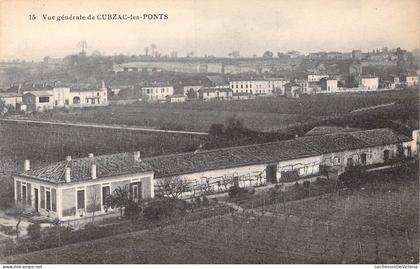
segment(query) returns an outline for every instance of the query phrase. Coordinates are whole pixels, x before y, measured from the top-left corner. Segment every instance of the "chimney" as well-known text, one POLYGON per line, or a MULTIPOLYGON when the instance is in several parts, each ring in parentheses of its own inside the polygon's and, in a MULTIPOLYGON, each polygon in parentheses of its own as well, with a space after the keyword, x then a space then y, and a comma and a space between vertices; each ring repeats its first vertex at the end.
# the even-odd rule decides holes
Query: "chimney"
POLYGON ((97 178, 96 174, 97 170, 96 168, 96 164, 92 164, 91 167, 91 175, 92 179, 96 179, 97 178))
POLYGON ((69 183, 70 181, 71 183, 71 169, 68 167, 66 167, 65 172, 65 182, 69 183))
POLYGON ((24 163, 24 171, 29 171, 30 169, 30 160, 25 160, 24 163))
POLYGON ((93 153, 89 153, 88 157, 91 158, 95 157, 94 156, 94 154, 93 153))
POLYGON ((71 161, 71 156, 66 156, 66 161, 71 161))
POLYGON ((141 158, 140 151, 135 151, 134 154, 134 159, 136 162, 140 162, 141 160, 141 158))

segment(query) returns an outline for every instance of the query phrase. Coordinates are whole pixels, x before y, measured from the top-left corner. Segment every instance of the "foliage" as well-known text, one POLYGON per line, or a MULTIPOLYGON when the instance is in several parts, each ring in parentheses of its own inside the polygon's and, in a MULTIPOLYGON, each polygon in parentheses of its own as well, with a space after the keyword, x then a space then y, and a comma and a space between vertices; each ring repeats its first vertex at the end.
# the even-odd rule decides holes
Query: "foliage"
POLYGON ((127 186, 118 186, 113 192, 113 193, 109 195, 108 199, 106 201, 106 208, 110 207, 111 208, 118 208, 120 212, 120 215, 122 218, 123 214, 123 208, 130 204, 129 194, 129 190, 127 186))
POLYGON ((359 188, 362 183, 364 182, 363 167, 359 165, 355 165, 347 167, 346 171, 339 176, 339 186, 348 188, 352 189, 359 188))
POLYGON ((202 203, 202 201, 200 197, 195 197, 194 202, 195 206, 197 207, 201 207, 202 203))
POLYGON ((180 176, 172 176, 159 180, 157 186, 159 191, 159 195, 165 197, 175 198, 179 198, 182 194, 183 192, 187 191, 188 187, 188 181, 187 181, 180 176))
POLYGON ((146 205, 143 211, 143 216, 145 220, 152 221, 159 221, 184 216, 186 213, 187 206, 187 202, 183 200, 172 198, 164 197, 166 198, 160 198, 152 200, 146 205))
POLYGON ((232 198, 240 198, 247 193, 246 189, 241 187, 233 186, 229 188, 228 193, 229 197, 232 198))
POLYGON ((205 196, 203 196, 202 201, 202 205, 205 207, 210 205, 210 203, 209 199, 205 196))
POLYGON ((41 228, 40 223, 36 222, 32 224, 30 224, 27 228, 27 232, 30 238, 35 241, 42 237, 41 228))

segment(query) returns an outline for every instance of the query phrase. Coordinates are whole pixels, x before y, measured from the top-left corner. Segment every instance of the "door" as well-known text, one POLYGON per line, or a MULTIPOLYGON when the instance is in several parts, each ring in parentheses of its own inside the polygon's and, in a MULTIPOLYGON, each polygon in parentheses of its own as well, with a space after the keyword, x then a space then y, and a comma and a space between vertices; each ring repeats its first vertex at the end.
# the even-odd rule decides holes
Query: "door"
POLYGON ((383 158, 384 162, 388 161, 389 159, 389 150, 384 150, 383 154, 384 152, 383 158))
POLYGON ((39 210, 39 206, 38 208, 39 202, 39 193, 37 188, 34 188, 34 203, 35 211, 38 212, 39 210))
POLYGON ((271 164, 273 165, 268 165, 266 169, 266 176, 267 182, 273 183, 277 183, 277 164, 271 164))
POLYGON ((367 157, 365 153, 362 153, 361 156, 361 161, 362 165, 366 165, 366 163, 367 157))

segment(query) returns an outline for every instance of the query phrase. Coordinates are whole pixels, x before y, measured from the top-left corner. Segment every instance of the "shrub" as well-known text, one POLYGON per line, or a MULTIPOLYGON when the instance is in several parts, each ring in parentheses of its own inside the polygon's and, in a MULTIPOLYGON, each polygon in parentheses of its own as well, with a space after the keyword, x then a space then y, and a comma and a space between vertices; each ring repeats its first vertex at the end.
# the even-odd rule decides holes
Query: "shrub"
POLYGON ((39 223, 32 223, 34 224, 30 224, 27 228, 27 231, 30 238, 35 241, 41 238, 41 227, 39 223))
POLYGON ((343 173, 339 176, 339 185, 350 189, 359 188, 363 182, 364 180, 363 181, 362 167, 358 166, 351 166, 343 173))
POLYGON ((125 207, 124 215, 128 218, 133 220, 138 218, 141 217, 142 209, 141 205, 130 200, 125 207))
POLYGON ((196 197, 194 200, 194 202, 196 206, 197 207, 201 207, 202 203, 201 198, 200 197, 196 197))
POLYGON ((151 221, 157 221, 174 218, 186 215, 187 204, 186 201, 174 198, 170 198, 164 197, 166 198, 161 198, 153 200, 145 207, 143 211, 143 215, 144 219, 151 221))
POLYGON ((229 188, 228 193, 229 197, 232 198, 238 198, 246 193, 246 190, 243 188, 235 186, 233 186, 229 188))
POLYGON ((210 203, 209 199, 205 196, 203 196, 202 201, 202 205, 205 206, 209 206, 210 204, 210 203))

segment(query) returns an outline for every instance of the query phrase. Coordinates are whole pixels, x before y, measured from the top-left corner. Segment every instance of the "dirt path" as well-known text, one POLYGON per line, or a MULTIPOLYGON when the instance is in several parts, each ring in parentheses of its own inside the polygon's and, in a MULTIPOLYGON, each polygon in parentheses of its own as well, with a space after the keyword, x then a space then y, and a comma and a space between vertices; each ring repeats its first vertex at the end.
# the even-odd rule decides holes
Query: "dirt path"
POLYGON ((2 118, 0 121, 7 122, 22 122, 26 123, 45 124, 53 125, 68 126, 85 127, 98 128, 111 129, 124 130, 135 131, 150 132, 167 133, 178 134, 201 135, 208 135, 208 133, 204 132, 183 131, 169 130, 154 129, 150 128, 132 127, 115 125, 109 125, 93 123, 77 123, 53 121, 32 120, 22 119, 8 119, 2 118))

